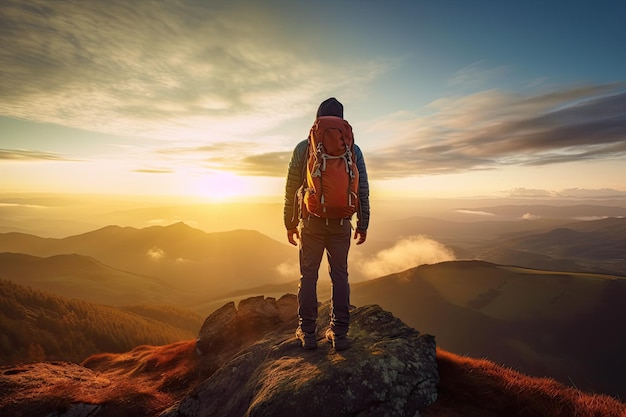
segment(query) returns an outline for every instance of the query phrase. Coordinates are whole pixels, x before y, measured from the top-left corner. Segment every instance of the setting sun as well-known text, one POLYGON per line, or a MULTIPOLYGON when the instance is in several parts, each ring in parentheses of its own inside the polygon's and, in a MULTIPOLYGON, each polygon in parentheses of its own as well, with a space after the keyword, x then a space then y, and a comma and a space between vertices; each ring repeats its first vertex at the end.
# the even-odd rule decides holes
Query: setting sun
POLYGON ((223 200, 229 198, 242 196, 252 194, 252 187, 249 182, 243 178, 230 173, 222 172, 209 173, 204 174, 197 179, 192 186, 190 192, 194 195, 211 199, 223 200))
POLYGON ((276 193, 277 180, 275 178, 245 177, 222 171, 199 174, 195 179, 191 180, 189 185, 188 194, 206 199, 221 201, 243 197, 251 197, 272 194, 276 193))

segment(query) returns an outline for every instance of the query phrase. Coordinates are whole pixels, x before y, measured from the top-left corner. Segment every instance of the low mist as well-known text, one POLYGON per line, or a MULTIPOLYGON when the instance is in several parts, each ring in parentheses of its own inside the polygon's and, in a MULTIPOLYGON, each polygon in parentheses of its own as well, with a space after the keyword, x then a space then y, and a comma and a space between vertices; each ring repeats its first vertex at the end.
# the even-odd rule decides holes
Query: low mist
POLYGON ((362 261, 360 268, 363 274, 369 278, 377 278, 386 275, 403 271, 424 264, 432 264, 447 261, 456 260, 453 251, 445 246, 441 243, 422 235, 417 235, 405 238, 399 241, 392 247, 381 251, 374 255, 371 259, 362 261))
POLYGON ((298 261, 297 260, 293 262, 284 262, 278 265, 276 268, 280 276, 288 281, 292 281, 298 279, 300 276, 300 270, 298 261))

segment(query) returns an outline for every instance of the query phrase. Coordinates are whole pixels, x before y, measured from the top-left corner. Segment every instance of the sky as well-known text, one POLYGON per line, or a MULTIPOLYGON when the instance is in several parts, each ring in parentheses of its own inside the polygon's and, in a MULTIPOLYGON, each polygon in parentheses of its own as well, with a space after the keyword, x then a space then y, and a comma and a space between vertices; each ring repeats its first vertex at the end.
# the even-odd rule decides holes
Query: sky
POLYGON ((329 96, 339 99, 365 157, 373 196, 381 198, 576 195, 581 196, 626 195, 626 55, 622 49, 626 33, 626 1, 371 1, 212 1, 190 0, 152 1, 41 1, 3 0, 0 4, 0 193, 85 193, 192 196, 217 200, 238 197, 282 196, 289 159, 296 143, 306 138, 319 104, 329 96))

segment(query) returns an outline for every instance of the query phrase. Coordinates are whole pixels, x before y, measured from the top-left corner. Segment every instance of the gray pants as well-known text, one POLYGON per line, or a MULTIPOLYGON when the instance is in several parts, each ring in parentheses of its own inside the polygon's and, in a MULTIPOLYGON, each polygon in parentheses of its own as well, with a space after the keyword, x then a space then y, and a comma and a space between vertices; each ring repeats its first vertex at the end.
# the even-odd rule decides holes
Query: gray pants
POLYGON ((312 333, 316 331, 317 309, 317 287, 318 273, 324 250, 326 250, 331 280, 332 284, 330 328, 338 335, 344 335, 348 332, 349 322, 350 290, 348 280, 348 255, 351 237, 351 224, 349 219, 323 219, 315 217, 302 219, 300 226, 300 246, 299 255, 301 276, 298 292, 298 305, 299 325, 305 333, 312 333))

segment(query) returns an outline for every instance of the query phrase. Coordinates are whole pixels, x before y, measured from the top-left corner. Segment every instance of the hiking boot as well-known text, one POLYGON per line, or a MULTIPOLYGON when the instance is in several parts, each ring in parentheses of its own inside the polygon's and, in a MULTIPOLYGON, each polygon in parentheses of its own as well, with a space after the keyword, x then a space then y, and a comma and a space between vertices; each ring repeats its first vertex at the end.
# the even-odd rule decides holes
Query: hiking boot
POLYGON ((295 334, 296 338, 300 340, 303 348, 308 350, 317 348, 317 341, 315 333, 307 333, 303 331, 300 327, 298 327, 295 334))
POLYGON ((328 329, 325 334, 327 341, 331 343, 336 351, 342 351, 348 349, 348 340, 347 335, 336 335, 332 329, 328 329))

